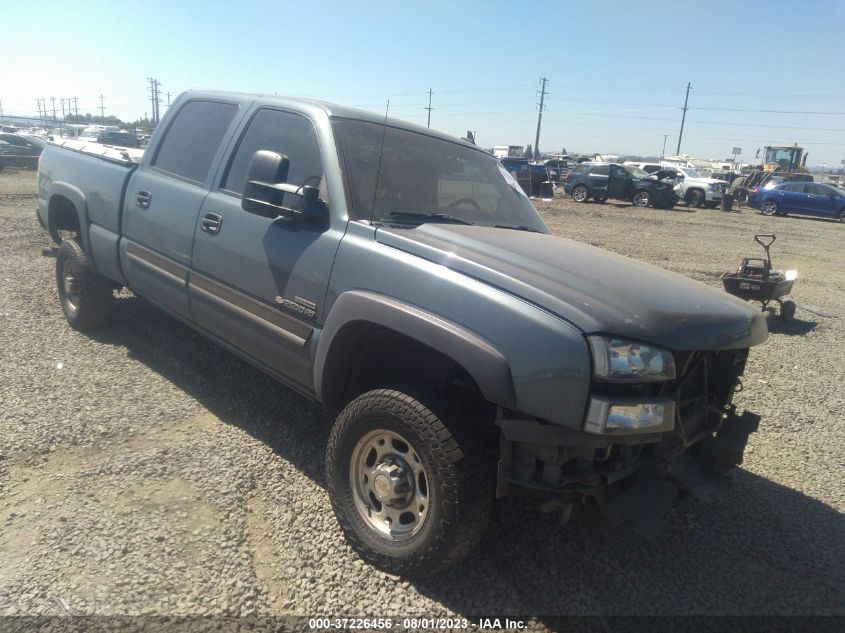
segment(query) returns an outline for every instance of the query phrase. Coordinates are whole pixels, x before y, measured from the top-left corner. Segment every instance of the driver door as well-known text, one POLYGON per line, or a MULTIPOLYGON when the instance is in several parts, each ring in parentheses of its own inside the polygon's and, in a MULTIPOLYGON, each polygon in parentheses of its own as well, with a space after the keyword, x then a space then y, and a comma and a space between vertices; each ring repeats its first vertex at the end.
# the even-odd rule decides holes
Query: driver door
POLYGON ((310 390, 313 382, 311 358, 315 330, 324 320, 324 301, 332 264, 342 233, 334 228, 283 217, 269 218, 243 211, 241 203, 248 167, 256 151, 267 150, 286 155, 290 160, 287 182, 294 185, 314 185, 320 187, 320 198, 328 204, 320 147, 313 123, 302 114, 273 108, 259 108, 250 119, 217 186, 204 201, 196 228, 190 291, 192 314, 198 325, 251 356, 288 379, 310 390))
POLYGON ((630 174, 619 165, 615 164, 611 164, 607 192, 607 197, 614 199, 626 199, 628 196, 629 182, 631 178, 630 174))

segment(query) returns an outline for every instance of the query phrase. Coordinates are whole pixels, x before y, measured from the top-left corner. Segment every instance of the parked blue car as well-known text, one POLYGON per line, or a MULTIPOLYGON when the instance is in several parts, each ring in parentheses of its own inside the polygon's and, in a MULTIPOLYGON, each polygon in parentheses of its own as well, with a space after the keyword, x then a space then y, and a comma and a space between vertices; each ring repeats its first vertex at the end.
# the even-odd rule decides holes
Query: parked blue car
POLYGON ((806 215, 820 217, 836 218, 845 224, 845 191, 830 185, 811 182, 779 182, 773 186, 754 189, 749 190, 748 205, 760 210, 762 214, 768 216, 794 214, 806 215))

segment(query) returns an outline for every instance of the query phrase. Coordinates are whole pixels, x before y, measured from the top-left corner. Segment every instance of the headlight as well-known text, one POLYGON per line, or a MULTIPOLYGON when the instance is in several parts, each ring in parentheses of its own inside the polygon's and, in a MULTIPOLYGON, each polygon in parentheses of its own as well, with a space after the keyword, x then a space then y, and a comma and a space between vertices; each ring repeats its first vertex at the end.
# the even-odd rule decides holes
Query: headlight
POLYGON ((597 434, 629 434, 663 432, 674 429, 675 407, 675 402, 668 398, 662 398, 646 401, 613 401, 605 398, 593 396, 590 402, 584 431, 597 434))
POLYGON ((790 281, 793 280, 797 279, 797 270, 793 270, 791 269, 785 271, 785 279, 790 281))
POLYGON ((588 336, 592 351, 595 377, 600 380, 615 382, 649 382, 669 380, 676 378, 674 359, 670 351, 645 344, 609 336, 588 336))

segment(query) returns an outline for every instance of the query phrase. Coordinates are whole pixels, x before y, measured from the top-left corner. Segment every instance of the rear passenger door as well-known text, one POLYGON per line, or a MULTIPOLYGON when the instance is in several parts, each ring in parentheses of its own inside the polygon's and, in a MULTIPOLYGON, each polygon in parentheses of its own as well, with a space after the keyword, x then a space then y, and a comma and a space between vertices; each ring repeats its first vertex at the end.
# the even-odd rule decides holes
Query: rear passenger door
POLYGON ((201 99, 184 101, 151 156, 145 156, 141 166, 130 179, 125 196, 121 248, 121 261, 130 289, 182 317, 189 318, 187 279, 191 264, 194 234, 198 214, 221 156, 223 140, 234 125, 238 103, 201 99))
POLYGON ((608 197, 608 187, 610 171, 610 164, 602 164, 594 167, 589 173, 587 177, 589 192, 593 197, 608 197))
POLYGON ((190 287, 191 307, 194 320, 201 327, 244 352, 285 379, 310 391, 313 386, 312 357, 315 330, 323 321, 323 306, 332 265, 342 234, 338 228, 287 218, 267 218, 244 211, 241 204, 248 167, 253 156, 259 149, 285 154, 289 160, 288 184, 319 186, 321 200, 329 204, 320 145, 314 123, 304 115, 290 110, 262 107, 253 114, 240 137, 218 185, 204 202, 196 232, 190 287))

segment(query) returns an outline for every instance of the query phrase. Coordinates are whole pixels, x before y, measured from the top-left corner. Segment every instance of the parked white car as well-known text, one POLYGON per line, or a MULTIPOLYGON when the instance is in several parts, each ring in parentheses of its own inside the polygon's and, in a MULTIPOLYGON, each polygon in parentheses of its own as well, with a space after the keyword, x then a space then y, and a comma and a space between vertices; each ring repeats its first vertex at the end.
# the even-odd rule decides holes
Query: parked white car
POLYGON ((693 207, 706 207, 715 208, 720 204, 728 186, 726 182, 718 179, 704 177, 695 168, 672 165, 665 165, 657 163, 645 163, 628 162, 624 164, 635 166, 650 174, 654 174, 660 171, 673 173, 676 184, 674 188, 679 197, 693 207))

